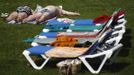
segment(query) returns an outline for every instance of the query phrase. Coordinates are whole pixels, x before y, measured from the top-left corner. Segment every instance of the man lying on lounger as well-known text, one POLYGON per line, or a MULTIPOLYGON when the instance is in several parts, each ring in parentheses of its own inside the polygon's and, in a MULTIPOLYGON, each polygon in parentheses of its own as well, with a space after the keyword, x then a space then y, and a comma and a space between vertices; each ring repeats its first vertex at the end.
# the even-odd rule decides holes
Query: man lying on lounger
POLYGON ((80 14, 79 13, 67 11, 62 9, 62 6, 57 6, 49 5, 43 8, 41 6, 37 5, 37 7, 35 11, 34 10, 33 14, 23 20, 23 23, 26 23, 31 21, 35 21, 34 25, 35 24, 36 24, 40 23, 45 22, 50 19, 54 18, 58 16, 65 16, 63 15, 72 16, 79 16, 80 14))
POLYGON ((12 12, 6 19, 9 24, 20 23, 24 20, 23 19, 27 18, 28 16, 32 14, 32 11, 30 7, 26 6, 20 6, 18 7, 17 7, 16 11, 12 12))

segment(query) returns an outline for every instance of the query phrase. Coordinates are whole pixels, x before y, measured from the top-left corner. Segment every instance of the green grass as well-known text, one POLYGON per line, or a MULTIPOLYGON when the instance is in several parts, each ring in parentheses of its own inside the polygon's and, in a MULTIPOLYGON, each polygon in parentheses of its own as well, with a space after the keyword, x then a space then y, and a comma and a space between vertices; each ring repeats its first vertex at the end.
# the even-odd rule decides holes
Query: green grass
MULTIPOLYGON (((0 3, 0 13, 5 12, 10 12, 14 10, 15 10, 16 7, 20 5, 29 5, 34 9, 37 3, 43 6, 50 5, 50 4, 57 5, 63 5, 63 8, 68 10, 80 12, 82 16, 74 18, 90 18, 92 19, 98 16, 103 14, 107 15, 111 15, 115 9, 121 8, 125 10, 126 12, 126 18, 128 22, 126 25, 127 32, 126 33, 123 40, 122 41, 124 44, 124 46, 121 51, 118 57, 115 58, 114 63, 114 64, 109 66, 105 66, 102 71, 97 75, 133 75, 134 73, 133 69, 134 67, 134 42, 134 38, 133 40, 134 34, 134 29, 133 31, 134 25, 134 13, 133 15, 134 9, 134 4, 133 6, 134 0, 1 0, 0 3)), ((0 75, 59 75, 58 71, 55 65, 57 63, 51 63, 49 64, 41 70, 39 71, 35 70, 31 67, 29 67, 25 64, 27 64, 27 61, 22 54, 23 50, 31 46, 30 45, 29 43, 25 43, 22 41, 23 39, 28 37, 32 37, 36 35, 41 31, 43 26, 33 25, 24 24, 20 25, 9 25, 1 19, 0 20, 0 75)), ((79 75, 87 75, 92 74, 85 69, 81 72, 77 74, 79 75)), ((69 18, 73 18, 75 17, 71 17, 69 18)))

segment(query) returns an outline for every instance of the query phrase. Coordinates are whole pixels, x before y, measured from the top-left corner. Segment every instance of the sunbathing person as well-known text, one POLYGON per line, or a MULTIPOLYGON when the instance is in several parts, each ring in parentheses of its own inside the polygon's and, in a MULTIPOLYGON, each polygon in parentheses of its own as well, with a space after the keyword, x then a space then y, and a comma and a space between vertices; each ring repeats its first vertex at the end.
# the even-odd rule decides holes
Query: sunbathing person
POLYGON ((16 11, 12 12, 6 19, 8 22, 9 23, 18 23, 24 21, 22 20, 26 18, 33 13, 32 12, 32 11, 30 7, 26 6, 21 6, 17 7, 16 11))
POLYGON ((75 12, 71 12, 69 11, 63 10, 61 6, 56 6, 50 5, 43 8, 41 6, 37 5, 37 7, 34 13, 32 14, 34 15, 31 15, 23 20, 23 23, 26 23, 30 21, 35 21, 35 24, 43 22, 46 22, 48 20, 58 16, 62 16, 66 15, 69 16, 79 16, 80 14, 75 12))

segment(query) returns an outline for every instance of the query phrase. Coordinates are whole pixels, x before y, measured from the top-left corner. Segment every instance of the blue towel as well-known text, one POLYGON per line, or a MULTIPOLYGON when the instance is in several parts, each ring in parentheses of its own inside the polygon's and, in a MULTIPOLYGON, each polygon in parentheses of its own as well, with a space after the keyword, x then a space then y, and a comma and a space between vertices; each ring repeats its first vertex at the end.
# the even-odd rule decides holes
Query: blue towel
POLYGON ((93 20, 87 20, 89 19, 85 20, 75 20, 74 24, 77 25, 95 25, 93 22, 93 20))
POLYGON ((56 32, 52 32, 44 33, 46 32, 42 32, 38 35, 42 36, 46 36, 47 38, 51 38, 56 37, 58 33, 56 32))
MULTIPOLYGON (((78 19, 73 21, 75 22, 72 24, 77 25, 96 25, 92 22, 94 21, 90 19, 78 19)), ((49 22, 48 20, 48 25, 69 25, 73 23, 68 23, 60 22, 56 20, 50 20, 49 22)))
POLYGON ((32 54, 37 54, 38 55, 43 54, 49 50, 55 47, 45 46, 34 46, 36 47, 32 47, 28 49, 27 50, 32 54))

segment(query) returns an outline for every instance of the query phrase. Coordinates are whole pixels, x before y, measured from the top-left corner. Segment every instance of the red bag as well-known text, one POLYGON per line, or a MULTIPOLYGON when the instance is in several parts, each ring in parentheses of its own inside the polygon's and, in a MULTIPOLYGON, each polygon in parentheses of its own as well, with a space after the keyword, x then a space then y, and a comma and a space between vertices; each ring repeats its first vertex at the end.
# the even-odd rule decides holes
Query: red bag
POLYGON ((100 16, 94 19, 93 22, 93 23, 97 24, 98 23, 103 23, 107 21, 110 17, 111 16, 104 15, 102 16, 100 16))

